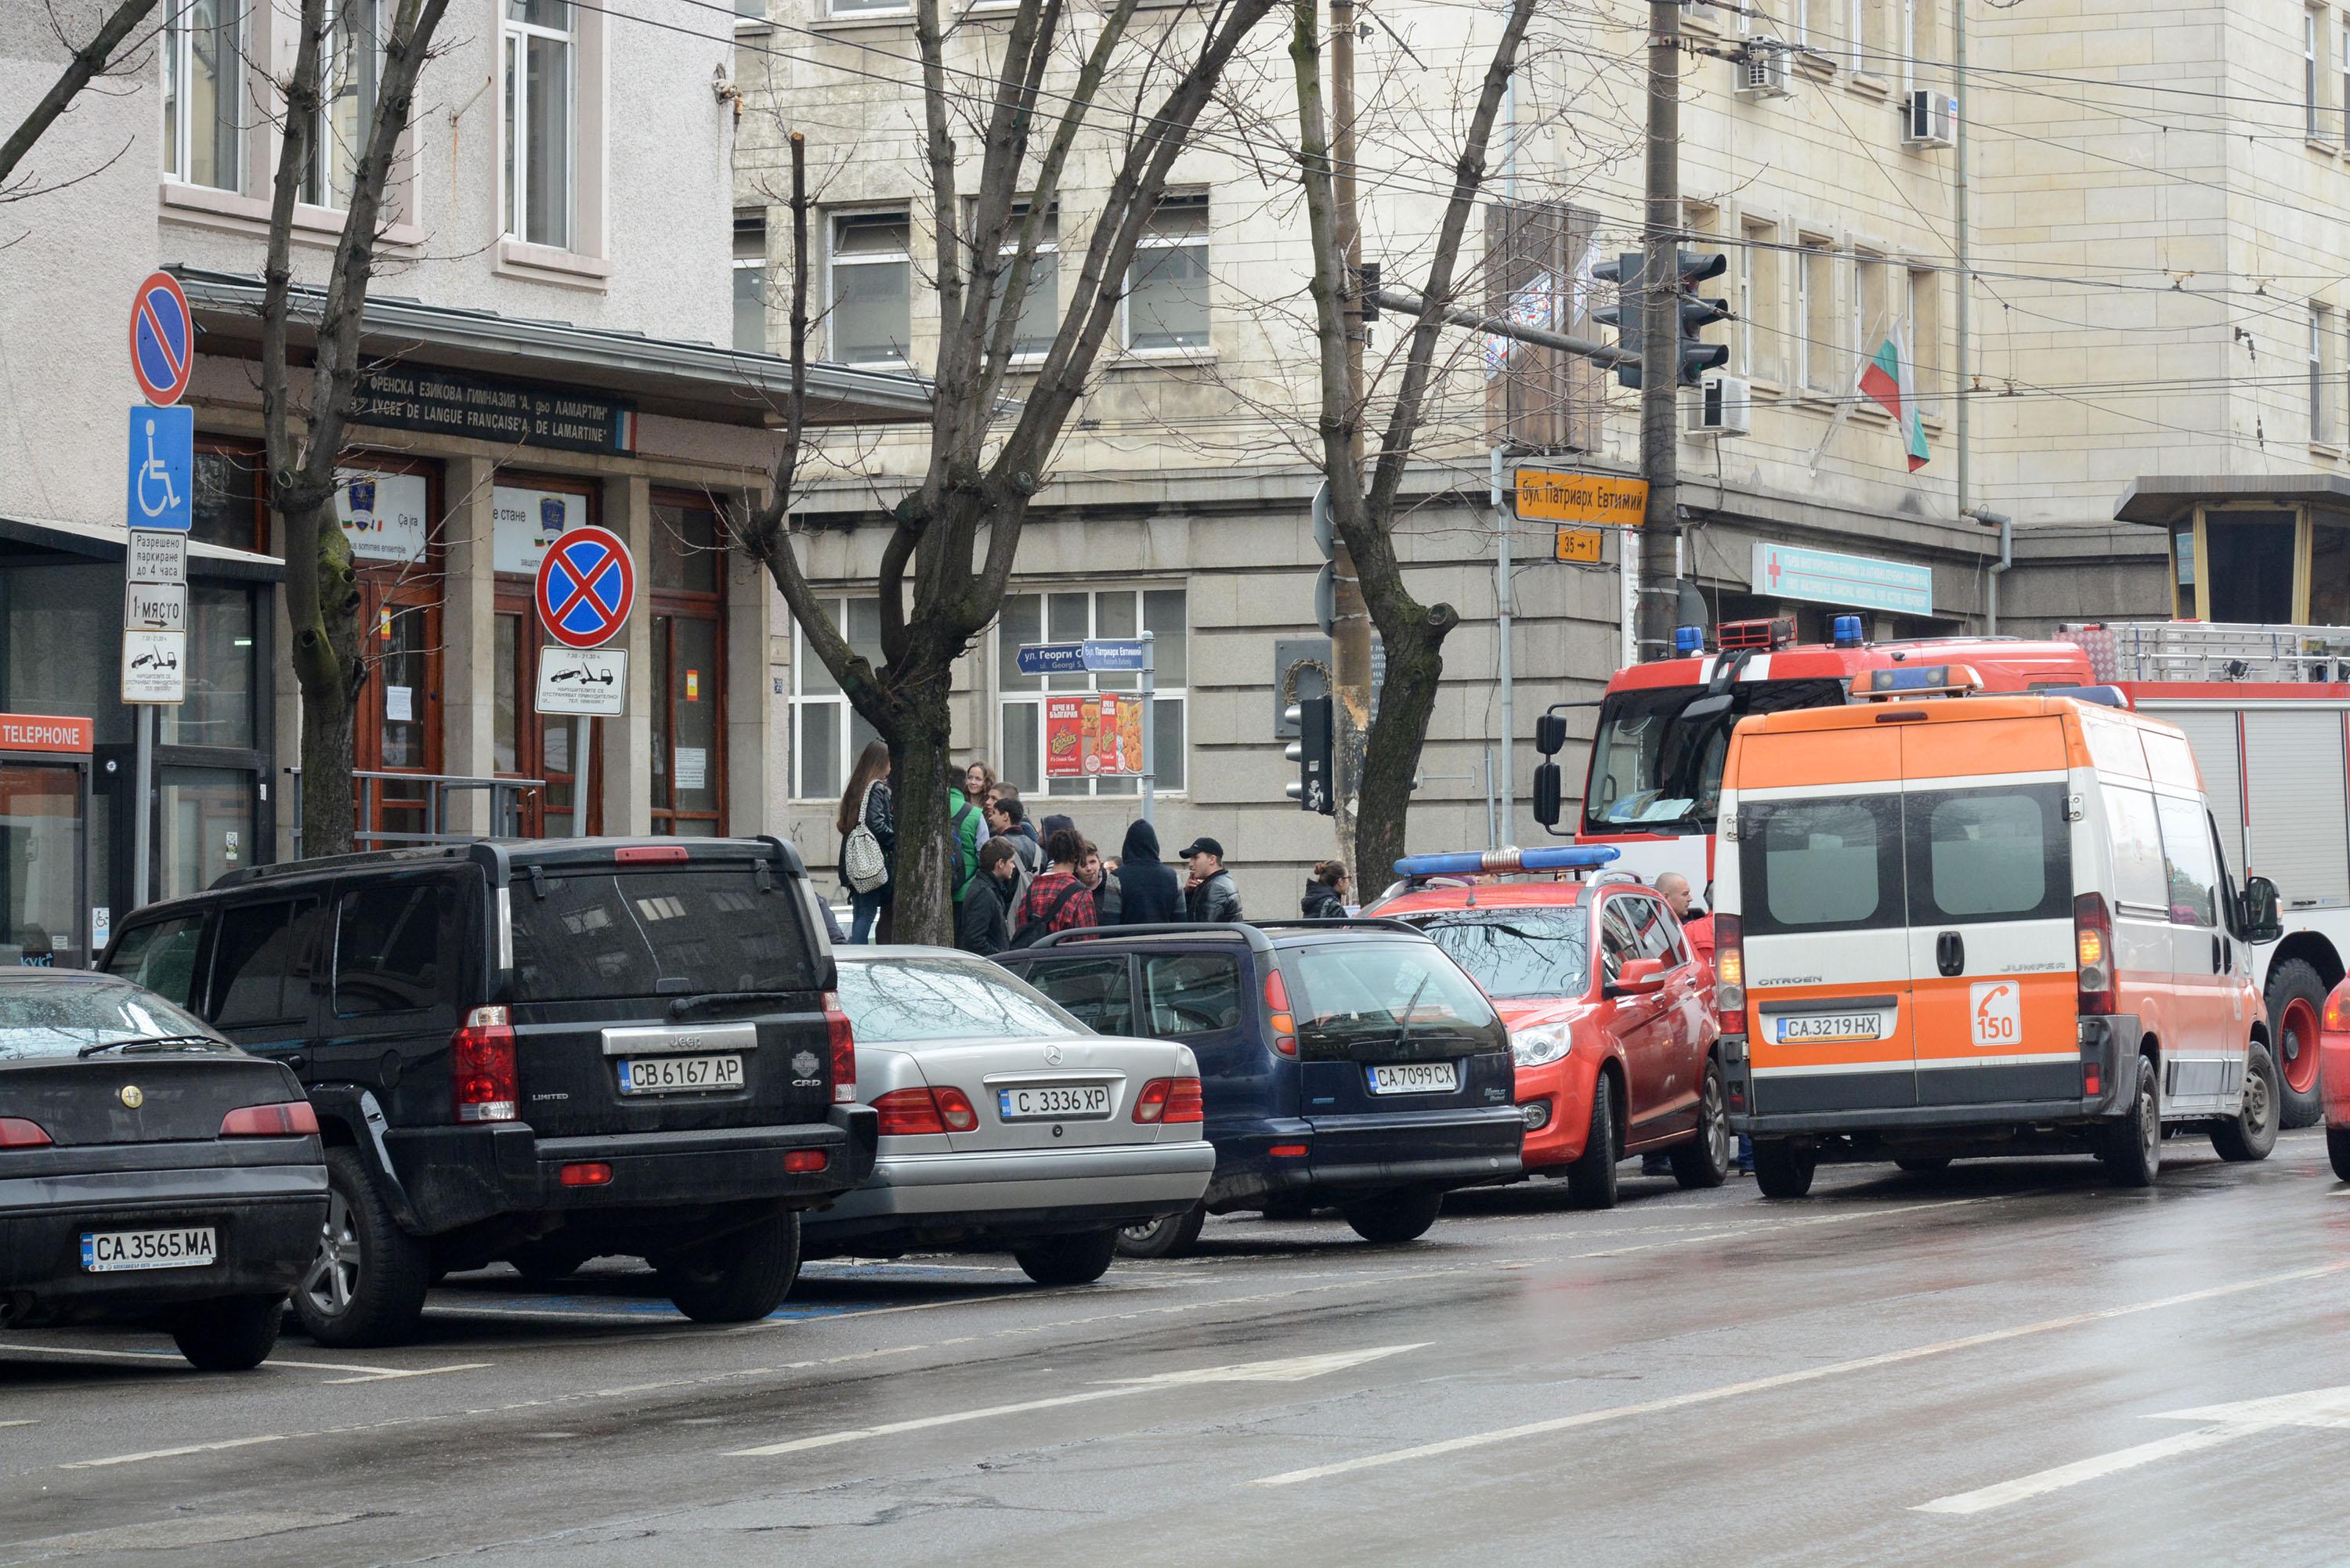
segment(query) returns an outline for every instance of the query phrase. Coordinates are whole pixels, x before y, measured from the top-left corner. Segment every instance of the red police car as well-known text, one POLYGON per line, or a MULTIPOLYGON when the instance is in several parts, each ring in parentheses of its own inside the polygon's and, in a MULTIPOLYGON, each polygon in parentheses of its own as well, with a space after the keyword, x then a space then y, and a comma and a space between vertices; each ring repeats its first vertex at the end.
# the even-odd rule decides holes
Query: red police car
POLYGON ((1395 863, 1399 881, 1363 913, 1408 921, 1430 936, 1485 989, 1510 1030, 1515 1069, 1515 1096, 1526 1123, 1522 1158, 1527 1173, 1565 1177, 1575 1206, 1607 1209, 1617 1199, 1617 1162, 1629 1156, 1664 1153, 1683 1188, 1721 1185, 1730 1169, 1731 1149, 1709 964, 1691 947, 1660 897, 1634 879, 1592 873, 1617 856, 1611 846, 1583 846, 1409 857, 1395 863))

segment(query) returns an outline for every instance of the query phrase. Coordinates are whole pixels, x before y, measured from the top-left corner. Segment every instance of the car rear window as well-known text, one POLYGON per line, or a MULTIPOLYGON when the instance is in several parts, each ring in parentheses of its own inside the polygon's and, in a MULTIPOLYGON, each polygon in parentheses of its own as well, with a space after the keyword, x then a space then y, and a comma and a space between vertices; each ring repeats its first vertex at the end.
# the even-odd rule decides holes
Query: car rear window
POLYGON ((2069 918, 2071 908, 2070 829, 2064 821, 2064 785, 2050 784, 1958 791, 1920 791, 1905 801, 1912 846, 1909 878, 1913 924, 2069 918))
POLYGON ((1292 989, 1293 1010, 1301 1033, 1345 1041, 1365 1036, 1394 1038, 1420 1033, 1451 1034, 1490 1028, 1496 1020, 1491 1002, 1468 974, 1436 945, 1401 938, 1393 940, 1317 942, 1297 946, 1284 952, 1285 964, 1299 983, 1292 989))
POLYGON ((1820 800, 1782 800, 1743 803, 1739 807, 1740 866, 1746 930, 1752 935, 1899 926, 1905 919, 1899 796, 1888 794, 1820 800))
POLYGON ((218 1042, 215 1031, 159 996, 128 984, 65 979, 0 985, 0 1060, 75 1055, 91 1045, 130 1040, 193 1037, 218 1042))
POLYGON ((959 960, 944 958, 843 959, 838 961, 838 994, 859 1042, 877 1044, 959 1040, 997 1040, 1008 1037, 1078 1036, 1089 1032, 1078 1022, 1007 971, 980 959, 959 960))
POLYGON ((1492 998, 1580 996, 1590 988, 1587 914, 1581 908, 1524 908, 1447 911, 1413 920, 1492 998))
POLYGON ((744 865, 626 869, 598 868, 515 878, 511 901, 516 1002, 546 1002, 728 992, 814 990, 813 956, 789 883, 776 877, 763 882, 744 865))

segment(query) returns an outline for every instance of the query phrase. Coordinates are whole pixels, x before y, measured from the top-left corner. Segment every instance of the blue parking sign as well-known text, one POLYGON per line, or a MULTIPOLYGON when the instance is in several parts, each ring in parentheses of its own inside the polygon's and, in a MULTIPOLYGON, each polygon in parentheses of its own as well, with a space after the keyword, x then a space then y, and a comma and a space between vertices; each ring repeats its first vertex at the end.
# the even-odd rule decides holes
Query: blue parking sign
POLYGON ((183 405, 166 407, 134 407, 130 410, 127 524, 131 529, 190 531, 192 520, 192 410, 183 405))

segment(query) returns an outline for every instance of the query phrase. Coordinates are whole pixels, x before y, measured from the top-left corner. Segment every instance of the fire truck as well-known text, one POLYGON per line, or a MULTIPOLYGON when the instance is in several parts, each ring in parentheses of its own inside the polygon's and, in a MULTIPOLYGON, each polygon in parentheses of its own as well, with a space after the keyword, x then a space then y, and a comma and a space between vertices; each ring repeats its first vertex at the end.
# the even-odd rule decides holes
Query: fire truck
MULTIPOLYGON (((2258 951, 2259 976, 2275 1032, 2286 1127, 2309 1125, 2320 1116, 2318 1030, 2328 991, 2345 977, 2350 948, 2350 628, 2164 622, 2066 625, 2054 641, 1961 637, 1868 643, 1856 617, 1835 617, 1832 644, 1797 645, 1789 619, 1722 623, 1709 653, 1700 627, 1678 631, 1679 656, 1617 670, 1596 702, 1556 705, 1537 722, 1536 750, 1554 758, 1566 744, 1565 707, 1598 709, 1575 841, 1617 847, 1617 867, 1649 879, 1673 869, 1710 894, 1722 765, 1731 728, 1745 715, 1847 701, 1855 675, 1911 664, 1967 664, 1996 692, 2115 685, 2140 710, 2180 727, 2195 751, 2212 809, 2238 874, 2266 875, 2279 887, 2286 934, 2258 951)), ((1545 760, 1534 777, 1534 815, 1555 833, 1564 816, 1558 765, 1545 760)))

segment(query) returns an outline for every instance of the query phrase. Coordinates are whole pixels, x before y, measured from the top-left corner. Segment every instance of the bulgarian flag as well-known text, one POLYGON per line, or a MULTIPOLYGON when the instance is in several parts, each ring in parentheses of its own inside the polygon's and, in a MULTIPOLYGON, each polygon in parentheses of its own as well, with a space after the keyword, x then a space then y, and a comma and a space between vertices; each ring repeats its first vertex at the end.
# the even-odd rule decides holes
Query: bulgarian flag
POLYGON ((1898 328, 1884 338, 1872 358, 1864 365, 1858 382, 1859 390, 1886 409, 1903 431, 1909 472, 1914 472, 1927 463, 1930 455, 1917 403, 1908 356, 1904 354, 1898 328))

